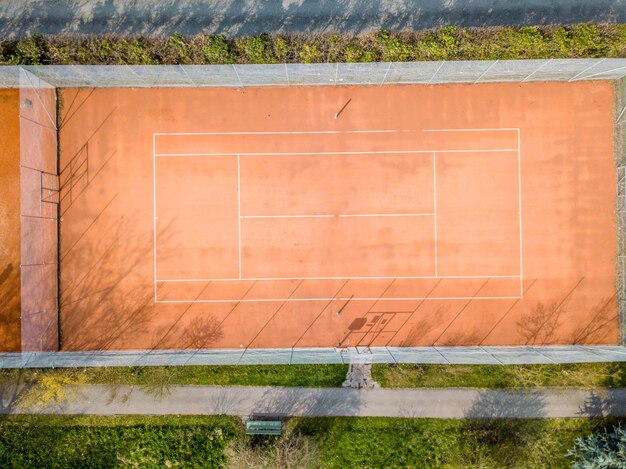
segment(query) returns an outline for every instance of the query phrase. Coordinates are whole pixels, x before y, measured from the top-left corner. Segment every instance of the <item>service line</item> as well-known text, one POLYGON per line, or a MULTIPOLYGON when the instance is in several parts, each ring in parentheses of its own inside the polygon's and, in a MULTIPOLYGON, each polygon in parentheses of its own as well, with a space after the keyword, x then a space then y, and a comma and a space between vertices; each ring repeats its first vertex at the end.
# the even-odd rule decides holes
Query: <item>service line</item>
POLYGON ((422 301, 429 300, 438 301, 461 300, 508 300, 519 299, 522 297, 516 296, 473 297, 472 296, 466 297, 441 297, 389 298, 372 297, 370 298, 342 297, 330 298, 273 298, 251 299, 190 300, 160 300, 156 303, 250 303, 259 302, 263 303, 270 302, 294 302, 317 301, 422 301))
POLYGON ((240 218, 245 219, 262 219, 307 218, 340 218, 363 217, 412 217, 433 216, 433 213, 410 213, 388 214, 377 214, 374 213, 370 214, 319 214, 285 215, 241 215, 240 218))
POLYGON ((193 157, 216 156, 278 156, 283 155, 290 156, 313 155, 359 155, 382 154, 421 154, 430 155, 435 151, 438 153, 488 153, 511 152, 517 152, 518 148, 508 148, 506 149, 473 149, 469 150, 465 149, 449 150, 393 150, 371 151, 351 151, 319 152, 255 152, 243 153, 245 152, 233 153, 222 152, 216 153, 157 153, 155 157, 193 157))
POLYGON ((158 279, 157 282, 170 283, 197 282, 215 282, 238 281, 287 281, 310 280, 365 280, 418 279, 495 279, 499 278, 510 279, 516 279, 520 277, 519 275, 477 275, 475 276, 364 276, 342 277, 270 277, 232 278, 203 278, 181 279, 158 279))

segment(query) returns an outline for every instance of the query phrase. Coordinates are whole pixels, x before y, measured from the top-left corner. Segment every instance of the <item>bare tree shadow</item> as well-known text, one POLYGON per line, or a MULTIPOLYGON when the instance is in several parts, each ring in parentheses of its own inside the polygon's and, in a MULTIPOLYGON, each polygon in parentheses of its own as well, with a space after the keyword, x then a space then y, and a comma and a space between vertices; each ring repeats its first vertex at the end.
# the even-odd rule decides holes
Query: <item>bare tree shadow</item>
POLYGON ((363 404, 362 395, 367 391, 351 389, 329 388, 325 389, 319 388, 271 388, 266 391, 263 396, 255 405, 254 414, 271 415, 280 417, 297 416, 309 417, 318 416, 329 416, 356 415, 363 404))
POLYGON ((215 319, 213 315, 210 315, 206 317, 198 317, 194 319, 188 324, 185 327, 182 334, 184 347, 194 349, 203 349, 207 348, 222 338, 224 334, 222 324, 215 319))
POLYGON ((0 272, 0 350, 8 352, 16 351, 20 351, 20 307, 21 303, 20 298, 20 271, 13 266, 12 262, 3 266, 0 272))
POLYGON ((462 332, 457 332, 448 334, 439 340, 436 345, 441 346, 471 346, 475 345, 479 343, 482 337, 481 333, 476 330, 472 331, 462 332))
POLYGON ((526 448, 534 444, 540 436, 542 425, 541 418, 545 417, 545 405, 543 396, 537 390, 525 390, 513 392, 491 390, 481 392, 465 415, 462 430, 468 437, 476 440, 480 445, 489 446, 502 446, 511 448, 511 451, 493 452, 497 459, 496 463, 504 467, 524 467, 526 448), (522 424, 520 418, 524 419, 522 424))
POLYGON ((538 302, 532 310, 523 314, 517 324, 518 329, 525 341, 525 345, 542 345, 554 342, 561 324, 561 318, 566 311, 566 302, 557 303, 553 302, 546 304, 538 302))
POLYGON ((240 405, 243 401, 242 397, 238 394, 232 391, 232 389, 225 388, 219 391, 217 398, 211 400, 207 407, 207 412, 210 414, 225 415, 232 415, 236 410, 240 408, 240 405))
MULTIPOLYGON (((144 286, 130 289, 125 285, 137 284, 137 275, 147 260, 153 256, 152 235, 132 245, 119 242, 131 227, 122 219, 112 225, 111 232, 115 233, 115 237, 98 236, 97 241, 84 243, 77 247, 73 264, 80 266, 80 270, 61 284, 61 314, 62 350, 75 350, 102 351, 110 349, 116 342, 126 339, 131 340, 146 332, 154 316, 155 308, 153 290, 144 286)), ((167 237, 169 232, 168 227, 159 231, 159 236, 167 237)))
POLYGON ((399 344, 400 347, 411 347, 423 345, 426 345, 426 337, 435 330, 438 325, 434 318, 442 317, 449 308, 439 307, 427 317, 422 318, 410 328, 406 336, 399 344))
POLYGON ((0 373, 0 414, 10 414, 16 408, 23 393, 31 383, 25 377, 23 369, 16 369, 12 370, 2 370, 0 373))
POLYGON ((575 345, 582 344, 589 344, 600 343, 605 339, 607 325, 615 324, 617 320, 616 303, 616 295, 609 298, 604 298, 597 303, 591 310, 591 319, 587 324, 583 324, 576 328, 571 337, 570 342, 575 345))

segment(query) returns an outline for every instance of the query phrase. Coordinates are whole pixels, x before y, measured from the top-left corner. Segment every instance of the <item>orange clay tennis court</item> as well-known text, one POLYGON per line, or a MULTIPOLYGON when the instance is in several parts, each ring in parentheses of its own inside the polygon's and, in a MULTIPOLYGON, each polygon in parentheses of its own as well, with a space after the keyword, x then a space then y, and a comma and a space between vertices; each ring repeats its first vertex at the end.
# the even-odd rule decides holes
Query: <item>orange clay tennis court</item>
POLYGON ((198 89, 65 89, 61 98, 61 333, 63 350, 109 349, 268 348, 315 347, 617 343, 618 330, 615 288, 615 172, 613 158, 613 87, 606 82, 567 83, 198 89))

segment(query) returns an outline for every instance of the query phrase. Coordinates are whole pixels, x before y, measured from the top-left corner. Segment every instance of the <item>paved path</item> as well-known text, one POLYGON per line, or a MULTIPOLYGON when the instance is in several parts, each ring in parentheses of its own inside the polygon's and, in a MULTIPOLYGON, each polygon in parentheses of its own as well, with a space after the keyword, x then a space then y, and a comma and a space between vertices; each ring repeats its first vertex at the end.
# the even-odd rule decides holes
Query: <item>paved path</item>
MULTIPOLYGON (((178 386, 170 388, 167 393, 158 393, 159 390, 128 386, 82 385, 70 400, 58 408, 48 409, 48 413, 113 415, 118 414, 164 415, 169 414, 224 414, 245 416, 255 413, 268 413, 289 416, 373 416, 440 418, 486 417, 509 418, 537 418, 599 416, 626 416, 626 388, 587 390, 572 388, 551 388, 520 390, 481 390, 458 388, 446 389, 360 390, 336 388, 232 387, 206 386, 178 386)), ((14 394, 10 388, 0 388, 1 413, 21 413, 11 403, 14 394)))
POLYGON ((580 22, 626 22, 626 0, 344 0, 82 0, 0 0, 0 36, 19 37, 31 33, 55 34, 73 32, 92 34, 112 33, 149 35, 215 33, 233 35, 246 35, 264 32, 297 33, 320 33, 324 32, 361 33, 385 28, 390 30, 421 29, 445 25, 470 26, 565 24, 580 22))

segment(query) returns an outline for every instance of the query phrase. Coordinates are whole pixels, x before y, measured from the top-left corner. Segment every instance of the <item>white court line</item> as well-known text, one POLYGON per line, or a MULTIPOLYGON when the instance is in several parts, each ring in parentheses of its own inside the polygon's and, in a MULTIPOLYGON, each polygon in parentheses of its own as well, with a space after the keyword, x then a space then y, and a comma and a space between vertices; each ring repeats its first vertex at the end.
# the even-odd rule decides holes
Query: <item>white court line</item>
POLYGON ((240 216, 240 218, 245 219, 262 219, 285 218, 329 218, 336 217, 336 215, 322 215, 313 214, 309 215, 278 215, 270 216, 272 215, 262 216, 264 215, 256 216, 240 216))
POLYGON ((414 213, 404 214, 399 214, 314 214, 292 215, 244 215, 239 217, 243 219, 270 219, 279 218, 277 219, 286 218, 336 218, 365 217, 410 217, 433 216, 433 213, 414 213))
POLYGON ((506 278, 515 279, 521 277, 518 275, 483 275, 481 276, 380 276, 342 277, 275 277, 253 278, 205 278, 183 279, 159 279, 158 282, 169 283, 198 282, 243 281, 260 281, 313 280, 364 280, 417 279, 477 279, 506 278))
POLYGON ((436 151, 433 154, 433 194, 434 204, 433 208, 434 222, 434 256, 435 272, 435 276, 439 275, 438 274, 438 255, 437 232, 437 214, 436 216, 437 208, 437 189, 436 166, 436 151))
POLYGON ((400 213, 401 214, 342 214, 337 216, 342 217, 414 217, 429 216, 433 216, 433 213, 408 213, 404 214, 400 213))
POLYGON ((156 303, 239 303, 268 302, 292 302, 315 301, 405 301, 414 301, 433 300, 437 301, 460 300, 488 300, 521 299, 517 296, 479 297, 470 297, 430 297, 400 298, 383 298, 377 297, 367 298, 343 297, 325 298, 279 298, 247 299, 205 300, 160 300, 156 303))
POLYGON ((385 130, 356 130, 334 131, 244 131, 222 132, 158 132, 153 134, 157 136, 183 136, 206 135, 283 135, 318 134, 346 134, 377 133, 397 133, 420 132, 420 130, 410 130, 389 129, 385 130))
POLYGON ((241 156, 237 155, 237 191, 238 213, 238 266, 239 278, 242 279, 242 247, 241 224, 241 200, 240 167, 240 157, 241 156))
POLYGON ((483 153, 506 152, 518 152, 517 148, 511 148, 507 149, 486 149, 464 150, 396 150, 374 151, 317 152, 261 152, 239 153, 167 153, 157 153, 156 157, 182 157, 205 156, 233 156, 237 155, 244 156, 262 156, 285 155, 289 156, 312 155, 357 155, 380 154, 425 154, 430 155, 435 151, 438 153, 483 153))
POLYGON ((518 131, 520 128, 453 128, 451 129, 424 129, 423 132, 470 132, 491 131, 518 131))
MULTIPOLYGON (((520 132, 519 128, 502 128, 496 129, 489 128, 485 129, 434 129, 424 130, 429 132, 494 131, 517 131, 518 139, 517 148, 513 149, 442 150, 395 150, 373 151, 331 152, 245 153, 211 153, 189 154, 156 154, 156 135, 216 135, 231 134, 235 135, 252 134, 303 134, 310 133, 314 134, 331 133, 384 133, 417 132, 413 130, 346 131, 292 132, 248 132, 184 133, 153 133, 153 155, 154 241, 154 260, 155 302, 172 303, 187 303, 191 301, 178 300, 157 301, 157 282, 172 282, 243 281, 311 280, 370 279, 476 279, 501 278, 520 279, 521 292, 523 296, 523 280, 522 275, 499 275, 471 276, 439 276, 437 272, 435 277, 431 276, 359 277, 320 277, 286 278, 275 277, 269 278, 242 278, 241 273, 241 218, 270 218, 265 216, 239 216, 240 268, 240 278, 206 279, 180 279, 158 280, 157 275, 156 244, 157 240, 156 171, 156 156, 232 156, 237 155, 238 161, 238 208, 240 214, 240 156, 303 155, 344 155, 393 154, 424 154, 447 153, 480 153, 517 152, 518 156, 520 239, 520 273, 522 270, 521 266, 522 254, 521 209, 521 177, 520 132)), ((311 301, 348 300, 349 298, 314 298, 312 299, 277 299, 255 300, 204 300, 198 302, 273 301, 311 301)), ((388 300, 421 300, 486 299, 518 299, 522 297, 450 297, 446 298, 384 298, 388 300)), ((379 216, 432 216, 436 217, 436 199, 435 201, 435 212, 431 214, 368 214, 316 215, 320 217, 379 216)), ((271 216, 271 218, 294 218, 311 217, 311 215, 298 215, 294 216, 271 216)), ((356 301, 373 301, 379 298, 350 298, 356 301)), ((436 179, 436 168, 434 168, 434 176, 436 179)))
POLYGON ((154 295, 155 303, 157 300, 157 219, 156 196, 156 172, 155 141, 155 137, 153 134, 153 150, 152 148, 153 158, 153 212, 154 220, 153 233, 154 253, 153 251, 154 259, 154 295))
POLYGON ((519 231, 519 251, 520 273, 520 295, 522 298, 524 293, 523 284, 523 254, 522 217, 522 200, 521 177, 521 141, 520 132, 518 128, 517 137, 517 141, 518 149, 517 153, 518 161, 518 197, 519 231))

